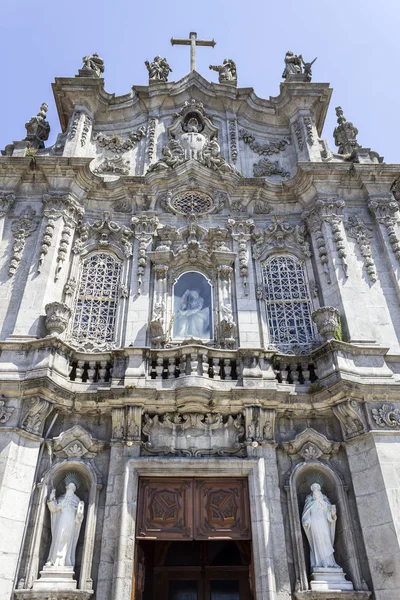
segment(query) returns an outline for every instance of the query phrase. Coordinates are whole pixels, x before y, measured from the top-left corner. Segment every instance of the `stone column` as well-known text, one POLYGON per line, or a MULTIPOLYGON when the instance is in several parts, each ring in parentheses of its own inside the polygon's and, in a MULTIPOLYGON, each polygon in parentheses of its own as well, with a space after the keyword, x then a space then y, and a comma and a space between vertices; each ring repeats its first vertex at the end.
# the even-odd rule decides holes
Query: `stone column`
POLYGON ((243 221, 228 219, 228 228, 231 232, 234 243, 234 250, 237 254, 237 259, 234 266, 235 272, 237 295, 238 330, 240 337, 239 344, 241 348, 261 348, 261 343, 260 328, 257 307, 255 284, 255 275, 251 258, 251 249, 250 245, 251 237, 251 233, 254 228, 254 224, 251 219, 243 221))
POLYGON ((145 346, 146 342, 147 327, 149 319, 150 293, 150 262, 148 259, 148 248, 151 244, 158 225, 158 218, 153 214, 146 213, 132 218, 132 225, 135 231, 135 239, 134 256, 132 261, 131 292, 129 299, 126 332, 125 337, 126 345, 139 346, 145 346))
POLYGON ((251 517, 253 533, 257 529, 258 535, 253 537, 253 559, 255 563, 255 595, 257 599, 268 600, 291 600, 291 596, 289 575, 280 494, 275 444, 271 443, 264 443, 254 451, 259 458, 258 464, 249 477, 251 517))
POLYGON ((38 397, 32 398, 25 413, 22 400, 12 399, 7 401, 3 398, 4 405, 0 409, 1 423, 7 424, 0 427, 1 432, 0 441, 0 592, 0 600, 9 600, 18 575, 16 572, 31 495, 44 423, 51 410, 52 406, 49 402, 38 397), (20 412, 24 413, 21 419, 20 412))
POLYGON ((136 510, 137 504, 138 476, 129 468, 129 460, 140 455, 140 431, 141 409, 138 407, 114 408, 112 414, 112 441, 106 497, 105 515, 103 525, 102 542, 98 580, 96 596, 98 600, 130 600, 132 592, 132 587, 135 535, 136 510))
POLYGON ((61 301, 61 296, 68 270, 66 264, 70 254, 74 229, 78 221, 82 217, 84 210, 71 195, 45 194, 43 197, 44 215, 38 235, 35 250, 32 254, 29 271, 13 332, 11 338, 41 337, 46 334, 43 328, 43 321, 39 318, 45 315, 45 305, 53 301, 61 301))
POLYGON ((374 589, 375 600, 391 600, 400 596, 400 476, 398 468, 400 448, 400 431, 387 432, 373 431, 368 432, 361 405, 354 400, 348 400, 333 409, 341 422, 344 436, 346 440, 346 449, 364 542, 374 589))
POLYGON ((319 138, 314 119, 311 111, 302 109, 297 111, 291 118, 291 127, 292 139, 295 140, 295 144, 297 151, 298 160, 308 162, 310 161, 321 161, 321 148, 319 144, 319 138))

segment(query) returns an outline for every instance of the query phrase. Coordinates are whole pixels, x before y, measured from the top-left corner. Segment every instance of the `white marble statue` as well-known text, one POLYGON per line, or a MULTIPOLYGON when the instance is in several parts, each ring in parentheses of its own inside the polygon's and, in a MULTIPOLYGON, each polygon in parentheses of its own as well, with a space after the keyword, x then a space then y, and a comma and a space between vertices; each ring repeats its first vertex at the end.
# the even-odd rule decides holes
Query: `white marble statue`
POLYGON ((195 337, 196 338, 209 338, 209 311, 208 307, 204 308, 204 300, 200 295, 198 291, 187 289, 181 298, 175 316, 175 333, 176 337, 181 338, 195 337))
POLYGON ((307 496, 302 515, 302 522, 310 547, 310 556, 311 568, 326 567, 341 568, 337 564, 334 558, 334 549, 333 545, 334 541, 337 516, 336 511, 336 506, 331 504, 328 498, 322 493, 320 484, 314 482, 311 486, 312 493, 307 496))
POLYGON ((84 503, 75 493, 79 483, 78 477, 74 473, 69 473, 65 478, 65 482, 66 490, 65 494, 56 499, 54 487, 51 493, 47 505, 51 514, 51 526, 52 542, 48 558, 45 567, 74 567, 75 563, 75 553, 80 530, 84 514, 84 503))

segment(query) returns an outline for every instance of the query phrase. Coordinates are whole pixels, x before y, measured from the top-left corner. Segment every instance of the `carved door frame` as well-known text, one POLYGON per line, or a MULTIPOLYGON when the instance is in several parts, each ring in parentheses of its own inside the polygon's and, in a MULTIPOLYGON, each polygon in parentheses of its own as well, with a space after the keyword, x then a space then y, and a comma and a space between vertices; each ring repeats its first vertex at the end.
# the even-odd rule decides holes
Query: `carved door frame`
POLYGON ((124 491, 121 508, 119 526, 120 535, 115 558, 113 588, 111 600, 131 600, 132 585, 127 585, 128 580, 132 583, 132 572, 135 556, 135 546, 132 542, 136 533, 136 512, 139 476, 148 477, 165 477, 166 472, 171 477, 248 477, 250 504, 250 514, 252 525, 252 542, 254 566, 254 590, 255 600, 272 600, 275 596, 274 557, 270 518, 268 495, 265 490, 266 482, 265 470, 266 464, 263 457, 246 459, 232 458, 227 459, 215 458, 189 458, 182 459, 158 457, 135 457, 128 460, 125 464, 123 487, 124 491))

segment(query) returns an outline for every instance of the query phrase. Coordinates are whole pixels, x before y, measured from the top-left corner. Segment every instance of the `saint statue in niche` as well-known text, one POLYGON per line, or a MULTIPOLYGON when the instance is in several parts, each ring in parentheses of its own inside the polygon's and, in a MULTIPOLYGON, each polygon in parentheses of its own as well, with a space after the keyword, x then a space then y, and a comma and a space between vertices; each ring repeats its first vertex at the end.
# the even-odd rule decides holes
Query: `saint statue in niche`
POLYGON ((65 494, 56 499, 54 487, 51 493, 47 505, 51 514, 51 526, 52 542, 45 568, 70 567, 74 567, 75 563, 75 553, 80 530, 84 514, 84 502, 74 493, 79 486, 79 477, 74 473, 68 473, 64 480, 66 489, 65 494))
POLYGON ((310 547, 310 558, 311 568, 326 567, 340 568, 334 558, 334 549, 333 545, 334 541, 337 516, 336 510, 336 506, 331 504, 328 498, 322 493, 320 483, 313 483, 311 487, 312 494, 307 495, 302 515, 302 522, 310 547))
POLYGON ((210 285, 204 276, 199 273, 193 272, 183 274, 174 285, 174 320, 173 337, 176 339, 194 338, 205 339, 210 339, 211 335, 211 289, 210 285))

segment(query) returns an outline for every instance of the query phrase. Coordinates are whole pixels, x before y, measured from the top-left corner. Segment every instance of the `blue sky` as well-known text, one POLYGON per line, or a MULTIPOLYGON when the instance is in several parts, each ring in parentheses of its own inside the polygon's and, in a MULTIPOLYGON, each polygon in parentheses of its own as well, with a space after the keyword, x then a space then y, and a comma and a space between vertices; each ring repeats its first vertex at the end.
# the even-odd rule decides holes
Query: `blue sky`
POLYGON ((240 87, 254 87, 256 94, 264 98, 278 95, 285 53, 289 48, 309 61, 318 56, 313 69, 314 81, 330 82, 334 92, 324 131, 330 147, 334 148, 332 132, 336 122, 334 107, 341 104, 345 116, 359 128, 358 140, 365 147, 370 147, 384 156, 386 162, 400 163, 399 133, 400 73, 399 46, 400 4, 399 0, 349 0, 345 2, 331 2, 327 0, 273 0, 206 0, 195 2, 179 0, 140 2, 136 0, 50 0, 39 2, 31 0, 0 0, 0 36, 2 49, 0 64, 0 149, 12 141, 25 137, 24 123, 39 110, 42 101, 49 103, 48 118, 52 129, 48 145, 53 142, 60 130, 51 87, 55 77, 75 76, 81 66, 81 57, 96 51, 105 59, 105 89, 117 95, 127 93, 132 85, 146 85, 148 80, 144 61, 159 54, 167 58, 173 70, 170 79, 178 80, 189 71, 189 48, 170 45, 170 37, 187 37, 190 31, 197 31, 199 37, 217 40, 215 48, 199 48, 197 71, 209 80, 217 81, 217 74, 208 70, 208 64, 219 64, 225 57, 236 60, 240 87))

